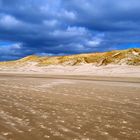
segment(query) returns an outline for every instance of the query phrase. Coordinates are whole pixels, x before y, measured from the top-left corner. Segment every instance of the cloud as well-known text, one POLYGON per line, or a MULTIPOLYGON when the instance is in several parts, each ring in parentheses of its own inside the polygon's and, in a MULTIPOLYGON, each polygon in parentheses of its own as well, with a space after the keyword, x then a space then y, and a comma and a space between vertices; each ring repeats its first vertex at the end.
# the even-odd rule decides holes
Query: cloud
POLYGON ((14 43, 16 44, 11 43, 7 43, 5 44, 1 44, 0 47, 0 58, 1 60, 5 60, 8 59, 9 60, 13 58, 16 59, 21 55, 20 48, 21 50, 22 44, 20 43, 14 43), (9 57, 7 57, 8 54, 9 57))
POLYGON ((25 1, 17 0, 0 0, 0 40, 4 42, 12 42, 11 47, 7 47, 7 49, 0 45, 0 54, 4 55, 4 57, 0 59, 2 60, 19 58, 28 55, 33 54, 37 54, 60 55, 92 52, 103 51, 114 49, 114 48, 119 49, 119 46, 126 46, 126 44, 140 44, 140 13, 140 0, 103 0, 99 1, 95 0, 44 0, 23 0, 25 1), (19 49, 14 48, 12 44, 21 44, 19 49), (4 50, 6 52, 3 54, 4 50))
POLYGON ((0 18, 0 25, 4 28, 6 29, 17 28, 17 27, 22 25, 23 24, 14 17, 10 15, 1 15, 0 18))

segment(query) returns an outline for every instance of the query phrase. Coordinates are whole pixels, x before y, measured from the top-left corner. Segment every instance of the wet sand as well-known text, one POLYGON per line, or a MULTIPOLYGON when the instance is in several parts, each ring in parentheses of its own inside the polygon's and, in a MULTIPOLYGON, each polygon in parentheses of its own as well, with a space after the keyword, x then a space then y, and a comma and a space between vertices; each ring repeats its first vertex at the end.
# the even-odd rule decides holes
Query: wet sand
POLYGON ((84 76, 65 76, 61 75, 57 76, 56 75, 18 74, 10 74, 0 74, 0 140, 44 140, 48 139, 53 140, 140 140, 140 78, 126 77, 128 78, 110 77, 84 76))

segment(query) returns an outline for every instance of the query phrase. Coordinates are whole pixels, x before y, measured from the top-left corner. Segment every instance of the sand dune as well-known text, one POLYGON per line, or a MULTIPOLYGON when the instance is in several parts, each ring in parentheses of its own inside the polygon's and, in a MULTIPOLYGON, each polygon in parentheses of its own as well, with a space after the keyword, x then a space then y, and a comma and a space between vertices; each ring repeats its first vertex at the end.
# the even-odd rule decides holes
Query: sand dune
POLYGON ((100 53, 84 54, 68 56, 48 57, 30 56, 23 58, 22 59, 8 62, 1 62, 0 65, 0 72, 4 72, 23 73, 36 73, 57 74, 62 75, 60 74, 73 75, 88 75, 109 76, 115 76, 140 77, 140 49, 127 49, 129 50, 115 51, 100 53))

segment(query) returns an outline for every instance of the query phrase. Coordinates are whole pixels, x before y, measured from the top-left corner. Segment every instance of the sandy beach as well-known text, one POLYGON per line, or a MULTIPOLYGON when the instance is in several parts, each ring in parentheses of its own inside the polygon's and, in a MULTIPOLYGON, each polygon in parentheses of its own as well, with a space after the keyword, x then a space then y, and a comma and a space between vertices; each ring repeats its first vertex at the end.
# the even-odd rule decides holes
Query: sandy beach
POLYGON ((86 64, 74 66, 55 65, 45 66, 41 67, 37 66, 35 62, 30 62, 25 65, 26 66, 10 67, 0 67, 0 73, 11 73, 32 74, 39 74, 56 75, 79 75, 96 76, 119 77, 139 77, 140 79, 140 66, 124 65, 112 65, 112 64, 105 66, 99 66, 99 67, 92 64, 86 64))
POLYGON ((61 0, 0 0, 0 140, 140 140, 140 13, 140 0, 61 0))
POLYGON ((120 140, 139 140, 140 136, 140 92, 140 77, 115 77, 99 76, 65 75, 29 74, 15 74, 1 73, 0 76, 0 140, 43 140, 47 139, 54 140, 120 140))

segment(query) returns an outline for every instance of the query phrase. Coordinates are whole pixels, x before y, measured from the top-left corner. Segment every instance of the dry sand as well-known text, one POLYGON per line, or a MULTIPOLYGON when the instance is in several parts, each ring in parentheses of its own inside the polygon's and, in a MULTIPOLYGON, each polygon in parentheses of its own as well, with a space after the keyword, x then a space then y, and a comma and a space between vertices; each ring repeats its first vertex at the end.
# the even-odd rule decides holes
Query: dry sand
POLYGON ((117 77, 87 76, 75 75, 71 76, 69 75, 65 76, 61 75, 55 76, 57 75, 21 74, 10 74, 0 74, 0 140, 44 140, 48 139, 53 140, 139 140, 140 136, 140 78, 132 77, 134 78, 125 77, 121 78, 117 77))
POLYGON ((140 66, 118 65, 114 65, 100 66, 98 67, 94 65, 90 64, 86 64, 75 66, 71 66, 65 65, 67 66, 61 65, 52 65, 48 66, 38 67, 36 62, 30 62, 24 66, 20 67, 1 67, 0 70, 1 73, 26 73, 33 74, 31 73, 44 74, 62 75, 86 75, 103 76, 111 76, 120 77, 140 77, 140 66))

